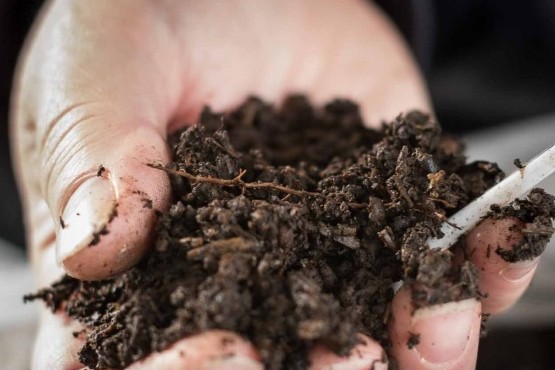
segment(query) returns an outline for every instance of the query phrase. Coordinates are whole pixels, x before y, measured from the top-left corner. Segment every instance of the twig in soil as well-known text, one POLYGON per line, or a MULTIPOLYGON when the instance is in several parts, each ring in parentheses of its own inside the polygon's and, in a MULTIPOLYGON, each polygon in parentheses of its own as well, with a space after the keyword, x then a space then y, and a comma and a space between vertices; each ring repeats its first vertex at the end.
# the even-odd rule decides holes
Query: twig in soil
POLYGON ((446 216, 441 214, 437 212, 434 212, 433 215, 448 225, 455 229, 459 229, 461 228, 457 225, 449 221, 449 220, 446 216))
POLYGON ((149 167, 165 171, 165 172, 185 178, 194 183, 205 183, 225 187, 238 187, 244 190, 247 189, 261 189, 266 188, 293 195, 302 196, 322 196, 322 194, 303 190, 297 190, 284 186, 268 182, 252 182, 248 183, 243 181, 242 178, 245 174, 247 170, 240 170, 239 174, 234 179, 223 179, 211 177, 195 175, 189 173, 183 170, 176 170, 168 168, 160 163, 147 163, 149 167))
POLYGON ((238 158, 238 154, 231 151, 226 148, 216 140, 212 140, 212 145, 214 145, 216 146, 225 153, 229 155, 233 158, 238 158))
POLYGON ((546 227, 542 228, 534 227, 529 226, 529 227, 521 229, 522 234, 526 234, 550 236, 554 233, 554 228, 552 227, 546 227))
POLYGON ((117 328, 119 324, 115 321, 113 321, 104 329, 100 331, 98 335, 104 337, 108 337, 110 333, 114 332, 117 328))
POLYGON ((256 241, 248 240, 242 237, 232 237, 232 238, 217 240, 208 243, 201 246, 188 251, 187 256, 188 259, 196 259, 203 256, 207 253, 215 253, 221 255, 231 252, 244 252, 251 251, 256 245, 256 241))
POLYGON ((450 203, 442 199, 435 198, 429 197, 427 199, 434 202, 437 202, 443 205, 444 207, 454 209, 452 208, 456 208, 456 205, 450 203))
POLYGON ((394 175, 392 176, 396 186, 398 189, 403 198, 407 201, 410 206, 412 207, 415 205, 414 204, 407 191, 397 175, 394 175))

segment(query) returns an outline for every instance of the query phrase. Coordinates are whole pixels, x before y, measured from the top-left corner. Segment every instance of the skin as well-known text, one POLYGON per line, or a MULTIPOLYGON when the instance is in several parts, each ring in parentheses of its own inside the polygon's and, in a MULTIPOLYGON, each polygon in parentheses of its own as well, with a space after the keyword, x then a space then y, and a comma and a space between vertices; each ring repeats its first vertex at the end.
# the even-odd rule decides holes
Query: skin
MULTIPOLYGON (((290 92, 306 92, 316 105, 339 95, 359 101, 366 121, 375 125, 406 110, 416 108, 431 111, 425 87, 409 51, 390 22, 377 8, 362 0, 327 1, 311 0, 271 0, 218 2, 217 6, 209 1, 99 0, 61 0, 48 2, 37 21, 20 60, 13 99, 11 123, 15 165, 23 198, 31 259, 40 286, 45 286, 64 272, 82 279, 102 279, 130 268, 146 252, 155 219, 151 212, 144 211, 138 191, 146 193, 158 210, 167 207, 170 189, 164 173, 144 166, 144 162, 169 160, 165 137, 185 122, 194 122, 205 103, 218 110, 231 109, 251 93, 276 103, 290 92), (95 232, 105 225, 109 230, 93 248, 87 248, 95 232), (96 177, 100 164, 106 170, 96 177), (110 221, 115 207, 119 216, 110 221)), ((471 259, 483 269, 480 288, 490 296, 482 302, 469 300, 412 311, 408 289, 402 288, 394 299, 389 326, 393 344, 393 353, 401 369, 473 369, 477 353, 480 312, 500 312, 515 302, 529 283, 536 267, 510 265, 497 257, 485 258, 487 245, 506 243, 508 238, 519 238, 518 232, 509 232, 505 223, 486 221, 469 235, 469 248, 476 250, 471 259), (409 351, 406 344, 412 329, 421 335, 421 343, 409 351), (508 267, 515 269, 508 281, 499 273, 508 267), (444 325, 456 328, 445 332, 444 325)), ((231 333, 216 331, 184 339, 167 349, 133 365, 128 369, 262 369, 254 346, 231 333), (234 338, 229 348, 222 348, 223 337, 234 338)), ((80 344, 71 334, 76 326, 60 315, 43 312, 33 357, 34 369, 82 369, 73 356, 80 344)), ((312 369, 383 369, 388 365, 383 349, 370 338, 365 338, 349 357, 339 357, 320 345, 310 353, 312 369)))

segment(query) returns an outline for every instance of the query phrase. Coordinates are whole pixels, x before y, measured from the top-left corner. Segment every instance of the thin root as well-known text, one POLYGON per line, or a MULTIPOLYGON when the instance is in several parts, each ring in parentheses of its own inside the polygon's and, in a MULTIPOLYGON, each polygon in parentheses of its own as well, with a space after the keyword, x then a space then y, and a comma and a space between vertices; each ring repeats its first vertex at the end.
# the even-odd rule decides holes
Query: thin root
POLYGON ((174 175, 180 176, 187 179, 193 183, 206 183, 226 187, 238 187, 244 190, 247 189, 256 189, 265 188, 274 190, 288 194, 300 196, 323 196, 319 193, 300 190, 292 189, 288 187, 268 182, 254 182, 248 183, 243 181, 242 178, 245 174, 247 170, 240 170, 239 174, 234 179, 224 179, 195 175, 193 175, 183 170, 176 170, 168 168, 160 163, 148 163, 147 165, 152 168, 158 169, 174 175))

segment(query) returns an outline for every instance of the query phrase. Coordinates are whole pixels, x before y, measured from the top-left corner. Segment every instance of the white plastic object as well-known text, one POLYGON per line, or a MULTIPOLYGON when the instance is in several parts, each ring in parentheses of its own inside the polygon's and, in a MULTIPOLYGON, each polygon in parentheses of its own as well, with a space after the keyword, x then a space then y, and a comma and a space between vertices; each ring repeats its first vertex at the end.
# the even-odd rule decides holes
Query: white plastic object
POLYGON ((506 205, 527 192, 548 176, 555 172, 555 144, 529 162, 522 168, 517 170, 476 199, 454 215, 450 217, 448 221, 443 223, 441 229, 444 235, 441 239, 431 238, 428 241, 429 247, 433 249, 446 249, 453 245, 460 237, 472 228, 490 211, 490 207, 495 204, 502 206, 506 205))

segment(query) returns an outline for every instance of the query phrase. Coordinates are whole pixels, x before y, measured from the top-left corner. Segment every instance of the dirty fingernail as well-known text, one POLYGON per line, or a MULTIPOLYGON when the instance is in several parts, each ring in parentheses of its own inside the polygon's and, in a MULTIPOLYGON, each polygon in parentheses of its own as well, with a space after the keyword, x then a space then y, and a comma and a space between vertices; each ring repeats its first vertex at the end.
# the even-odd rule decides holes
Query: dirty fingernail
POLYGON ((234 369, 255 370, 262 370, 264 369, 263 365, 259 362, 247 357, 235 356, 228 357, 219 359, 211 360, 202 367, 202 370, 230 370, 234 369))
POLYGON ((59 265, 66 259, 92 243, 93 244, 99 240, 106 231, 107 225, 113 217, 117 203, 116 194, 112 184, 110 180, 103 177, 95 176, 87 179, 74 191, 65 205, 58 220, 57 219, 56 257, 59 265))
POLYGON ((431 364, 447 364, 455 361, 461 357, 465 352, 471 337, 479 335, 479 330, 476 329, 474 324, 479 320, 480 311, 478 301, 474 299, 469 299, 461 301, 443 304, 417 310, 414 314, 410 332, 418 336, 418 343, 414 349, 419 353, 423 360, 431 364))
POLYGON ((374 359, 354 359, 347 362, 340 363, 331 365, 321 370, 387 370, 388 366, 386 362, 381 361, 377 361, 374 359))
POLYGON ((525 261, 513 263, 499 272, 500 276, 504 279, 509 282, 516 282, 528 276, 531 272, 535 270, 539 262, 539 258, 536 258, 530 261, 525 261))

